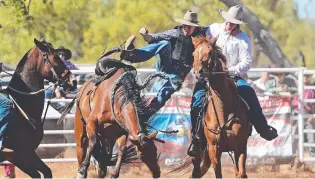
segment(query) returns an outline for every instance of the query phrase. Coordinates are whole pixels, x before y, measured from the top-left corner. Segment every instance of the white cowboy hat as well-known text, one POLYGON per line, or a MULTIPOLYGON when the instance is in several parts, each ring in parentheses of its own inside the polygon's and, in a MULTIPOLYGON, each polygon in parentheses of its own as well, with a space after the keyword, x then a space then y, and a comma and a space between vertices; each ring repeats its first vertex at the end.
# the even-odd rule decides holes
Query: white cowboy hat
POLYGON ((184 16, 184 18, 182 19, 178 18, 174 19, 175 21, 180 23, 184 25, 195 26, 197 27, 201 25, 197 24, 199 23, 198 19, 198 15, 197 12, 193 12, 190 10, 188 10, 184 16))
POLYGON ((233 6, 227 11, 229 12, 226 12, 221 9, 219 9, 219 12, 224 19, 228 22, 230 22, 236 24, 248 24, 242 21, 243 17, 243 10, 241 6, 239 5, 235 5, 237 6, 233 6))

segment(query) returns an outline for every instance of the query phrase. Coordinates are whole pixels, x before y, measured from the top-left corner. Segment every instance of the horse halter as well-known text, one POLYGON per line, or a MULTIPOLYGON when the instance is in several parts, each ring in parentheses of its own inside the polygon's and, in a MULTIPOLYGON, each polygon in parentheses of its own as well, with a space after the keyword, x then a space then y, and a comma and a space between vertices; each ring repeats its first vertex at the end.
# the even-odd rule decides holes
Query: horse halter
POLYGON ((53 79, 57 80, 56 81, 55 85, 58 86, 63 86, 71 74, 70 70, 64 70, 66 71, 62 74, 61 78, 59 78, 54 67, 48 57, 48 52, 42 52, 42 56, 44 61, 44 63, 48 64, 50 67, 50 69, 53 75, 53 79))
MULTIPOLYGON (((203 57, 202 52, 203 46, 200 46, 198 50, 198 54, 199 56, 198 60, 200 63, 201 64, 201 68, 197 70, 200 75, 200 79, 198 80, 203 81, 205 80, 205 77, 207 77, 211 76, 211 74, 208 70, 208 72, 205 72, 204 68, 210 69, 209 68, 209 55, 211 55, 211 54, 210 50, 208 54, 207 60, 203 60, 204 55, 203 57)), ((203 43, 199 45, 205 44, 207 43, 203 43)))
MULTIPOLYGON (((226 73, 224 72, 218 72, 214 71, 210 72, 211 71, 206 72, 202 69, 205 68, 206 68, 210 69, 210 65, 214 63, 214 62, 218 57, 218 55, 216 51, 214 50, 208 52, 208 56, 206 61, 203 60, 202 50, 202 46, 200 46, 198 51, 199 57, 198 61, 199 60, 201 64, 201 69, 199 69, 199 73, 203 75, 203 77, 210 77, 214 75, 221 75, 226 73), (209 63, 209 59, 211 58, 211 63, 209 63)), ((207 43, 203 43, 201 44, 205 44, 207 43)), ((222 63, 221 59, 220 62, 221 63, 222 63)))

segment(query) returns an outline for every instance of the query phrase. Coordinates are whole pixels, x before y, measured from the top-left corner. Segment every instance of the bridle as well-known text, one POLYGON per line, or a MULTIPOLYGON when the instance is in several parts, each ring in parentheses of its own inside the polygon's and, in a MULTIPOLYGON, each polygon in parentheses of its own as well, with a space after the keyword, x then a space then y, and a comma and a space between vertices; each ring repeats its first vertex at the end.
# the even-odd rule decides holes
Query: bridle
MULTIPOLYGON (((53 75, 53 80, 56 81, 53 85, 51 85, 46 88, 44 88, 34 92, 23 92, 13 88, 9 86, 6 88, 8 88, 13 91, 20 94, 25 95, 36 95, 52 87, 63 86, 66 82, 66 81, 69 77, 71 74, 70 70, 67 69, 61 76, 61 78, 59 77, 58 76, 54 67, 48 57, 49 53, 47 52, 41 52, 42 54, 43 63, 42 63, 40 71, 42 72, 44 68, 44 64, 48 64, 53 75)), ((11 76, 13 75, 4 71, 6 74, 10 74, 11 76)))
MULTIPOLYGON (((61 78, 59 77, 58 76, 54 67, 48 57, 49 54, 46 52, 42 52, 42 55, 44 63, 49 65, 50 67, 50 69, 53 75, 53 80, 57 81, 56 82, 55 85, 58 86, 63 86, 71 74, 70 70, 66 69, 64 72, 64 73, 61 74, 61 78)), ((43 68, 43 65, 41 70, 43 70, 44 66, 43 68)))
MULTIPOLYGON (((208 55, 207 60, 203 60, 203 57, 202 52, 203 46, 200 45, 204 45, 202 44, 210 45, 205 42, 202 43, 197 46, 200 46, 198 49, 198 53, 199 57, 198 59, 201 64, 201 69, 197 70, 202 76, 203 78, 205 77, 209 77, 209 78, 214 75, 219 75, 226 74, 225 72, 221 72, 211 71, 206 72, 202 69, 205 68, 210 69, 209 57, 210 59, 211 57, 211 63, 215 63, 214 62, 218 57, 218 55, 216 51, 215 50, 209 51, 208 55)), ((223 63, 221 59, 220 62, 221 63, 223 63)))

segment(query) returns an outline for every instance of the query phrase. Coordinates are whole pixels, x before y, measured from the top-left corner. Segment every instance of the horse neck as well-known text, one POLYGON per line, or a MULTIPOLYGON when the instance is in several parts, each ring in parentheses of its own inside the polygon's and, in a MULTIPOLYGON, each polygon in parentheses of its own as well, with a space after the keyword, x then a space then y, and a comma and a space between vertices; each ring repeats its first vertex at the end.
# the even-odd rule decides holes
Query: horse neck
POLYGON ((212 96, 212 100, 215 100, 214 105, 215 103, 215 108, 218 109, 217 112, 220 117, 219 116, 219 121, 223 121, 227 120, 227 115, 228 117, 229 113, 233 112, 234 106, 236 105, 235 100, 237 96, 236 97, 237 94, 232 90, 227 77, 223 75, 218 75, 215 77, 213 77, 209 80, 211 88, 210 91, 212 96))
MULTIPOLYGON (((32 51, 20 61, 25 60, 24 64, 20 62, 21 66, 18 67, 13 76, 8 86, 19 91, 28 93, 37 91, 44 88, 44 79, 41 74, 41 70, 39 68, 42 62, 41 58, 39 52, 34 52, 32 51)), ((44 92, 36 95, 24 95, 13 91, 9 89, 10 93, 15 100, 24 111, 32 118, 37 120, 41 120, 41 115, 43 110, 44 102, 44 92)))

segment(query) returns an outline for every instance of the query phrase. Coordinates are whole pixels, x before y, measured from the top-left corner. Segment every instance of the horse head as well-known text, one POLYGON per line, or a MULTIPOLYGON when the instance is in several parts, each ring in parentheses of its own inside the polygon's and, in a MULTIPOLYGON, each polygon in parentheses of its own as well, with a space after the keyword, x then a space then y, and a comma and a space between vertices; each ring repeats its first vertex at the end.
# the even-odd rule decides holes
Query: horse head
POLYGON ((77 82, 74 76, 69 69, 65 64, 61 58, 59 57, 58 53, 68 49, 55 49, 51 44, 44 41, 38 41, 37 39, 33 39, 36 46, 35 50, 39 50, 41 61, 42 62, 38 64, 42 64, 41 71, 43 78, 58 85, 62 87, 67 91, 70 91, 76 88, 77 82))
POLYGON ((193 71, 196 76, 197 79, 202 81, 206 78, 210 79, 213 75, 222 74, 223 71, 226 66, 226 59, 222 53, 220 48, 216 45, 216 40, 218 39, 214 38, 209 40, 205 37, 196 37, 192 39, 195 50, 193 53, 194 60, 193 65, 193 71))

